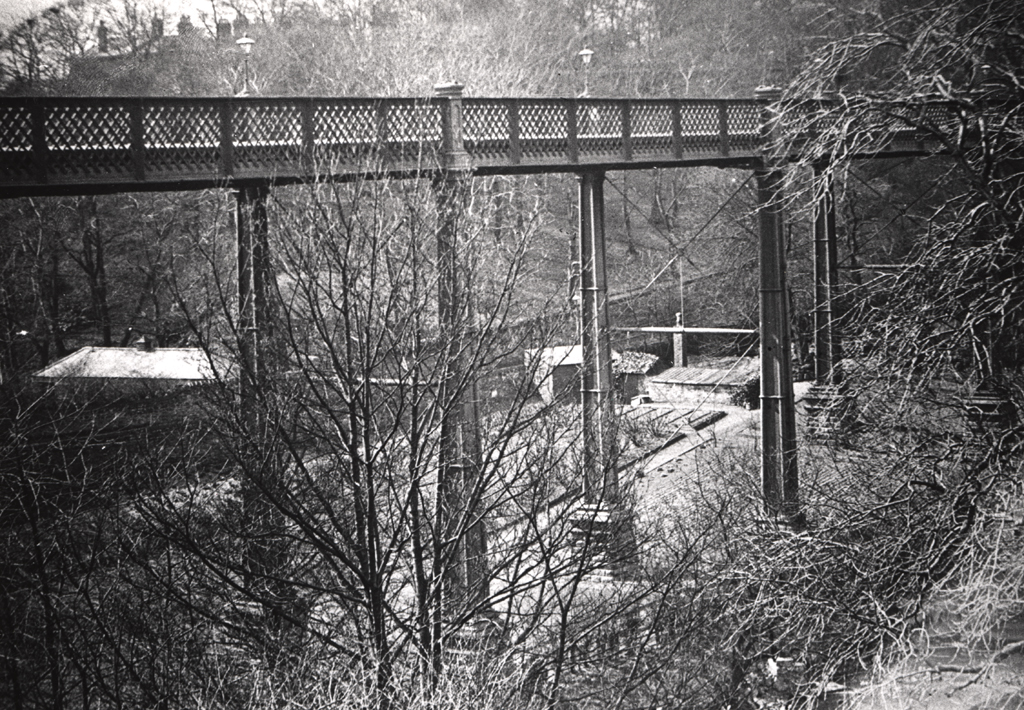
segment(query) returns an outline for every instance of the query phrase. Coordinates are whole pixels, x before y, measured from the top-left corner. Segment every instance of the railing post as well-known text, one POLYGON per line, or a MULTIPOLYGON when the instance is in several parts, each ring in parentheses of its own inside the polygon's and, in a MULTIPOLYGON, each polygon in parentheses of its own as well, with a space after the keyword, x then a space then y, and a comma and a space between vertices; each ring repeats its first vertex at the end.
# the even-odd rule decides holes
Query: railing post
POLYGON ((520 103, 518 99, 511 99, 507 102, 509 133, 510 159, 510 164, 517 165, 521 162, 522 156, 520 137, 520 103))
POLYGON ((682 122, 681 118, 682 108, 680 100, 673 100, 671 107, 672 143, 672 154, 675 159, 681 160, 683 155, 682 134, 682 122))
POLYGON ((728 156, 730 149, 728 118, 728 104, 724 102, 718 103, 719 151, 724 156, 728 156))
POLYGON ((302 170, 308 175, 313 175, 315 168, 315 108, 313 99, 308 98, 302 100, 300 105, 301 115, 301 156, 302 170))
POLYGON ((233 173, 233 102, 229 99, 224 99, 219 104, 220 134, 220 161, 221 177, 230 178, 233 173))
POLYGON ((567 134, 567 158, 570 163, 579 163, 578 115, 578 102, 574 99, 567 99, 565 102, 567 134))
POLYGON ((463 85, 458 83, 444 83, 435 85, 435 93, 441 102, 441 115, 442 147, 440 159, 442 168, 446 170, 467 170, 471 167, 469 155, 465 148, 463 136, 463 112, 462 99, 463 85))
POLYGON ((33 165, 35 178, 38 183, 43 184, 48 182, 49 163, 48 158, 48 149, 46 139, 46 107, 42 99, 32 98, 30 107, 33 165))
POLYGON ((799 523, 798 482, 795 415, 791 361, 786 265, 783 238, 782 183, 782 167, 771 154, 772 147, 771 132, 775 116, 771 102, 778 101, 782 93, 777 89, 758 89, 756 97, 765 102, 762 121, 762 166, 756 170, 760 245, 760 285, 762 466, 761 472, 766 511, 773 515, 783 514, 790 522, 799 523))
POLYGON ((632 148, 631 101, 624 99, 621 109, 622 150, 621 152, 622 160, 628 162, 632 161, 632 157, 633 153, 632 148))
POLYGON ((130 126, 130 150, 132 162, 134 179, 141 182, 146 180, 145 150, 144 141, 145 137, 144 128, 144 121, 145 107, 142 98, 133 101, 129 106, 130 126))

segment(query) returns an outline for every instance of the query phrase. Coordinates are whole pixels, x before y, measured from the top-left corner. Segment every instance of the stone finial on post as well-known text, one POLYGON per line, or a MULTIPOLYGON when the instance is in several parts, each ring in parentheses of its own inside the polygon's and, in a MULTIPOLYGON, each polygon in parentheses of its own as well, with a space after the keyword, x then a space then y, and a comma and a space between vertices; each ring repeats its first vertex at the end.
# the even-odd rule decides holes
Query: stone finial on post
POLYGON ((434 88, 435 94, 441 101, 441 115, 442 145, 439 157, 443 170, 469 170, 471 166, 468 152, 465 149, 463 137, 463 123, 462 100, 464 86, 459 83, 437 83, 434 88))

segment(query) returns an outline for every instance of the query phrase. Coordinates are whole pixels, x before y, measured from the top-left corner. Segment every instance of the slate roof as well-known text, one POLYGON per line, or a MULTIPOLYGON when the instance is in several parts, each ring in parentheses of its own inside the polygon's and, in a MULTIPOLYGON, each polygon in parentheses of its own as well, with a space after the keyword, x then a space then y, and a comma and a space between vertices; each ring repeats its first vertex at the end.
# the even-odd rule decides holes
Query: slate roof
POLYGON ((657 363, 659 359, 657 355, 635 351, 624 351, 616 357, 613 353, 613 367, 615 372, 627 374, 648 374, 657 363))
POLYGON ((183 383, 209 381, 226 375, 230 364, 226 359, 209 354, 198 348, 158 348, 151 350, 133 348, 99 347, 89 346, 81 349, 53 363, 34 374, 34 379, 53 381, 69 379, 137 380, 141 379, 178 381, 183 383))
POLYGON ((738 358, 732 367, 672 367, 651 378, 651 381, 660 383, 705 386, 741 386, 758 377, 760 364, 758 358, 738 358))
MULTIPOLYGON (((656 355, 634 351, 625 351, 621 353, 613 350, 611 354, 614 370, 621 373, 642 374, 649 372, 659 359, 656 355)), ((581 345, 553 346, 541 349, 539 353, 539 359, 541 363, 549 367, 570 366, 581 366, 583 362, 583 349, 581 345)), ((528 359, 538 356, 538 350, 528 350, 527 355, 528 359)))

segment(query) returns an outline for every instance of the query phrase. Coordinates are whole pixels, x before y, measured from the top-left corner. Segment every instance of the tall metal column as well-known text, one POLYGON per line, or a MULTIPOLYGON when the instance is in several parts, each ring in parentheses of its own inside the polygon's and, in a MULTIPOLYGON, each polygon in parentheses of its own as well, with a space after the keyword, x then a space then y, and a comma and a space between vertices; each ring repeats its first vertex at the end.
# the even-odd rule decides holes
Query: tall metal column
POLYGON ((581 392, 584 453, 585 495, 587 503, 615 506, 620 502, 620 492, 613 460, 615 442, 614 395, 607 298, 603 185, 605 177, 604 172, 587 172, 579 175, 579 247, 580 263, 582 367, 581 392))
POLYGON ((268 188, 264 185, 242 187, 236 193, 236 222, 240 348, 244 371, 241 376, 243 410, 250 414, 255 412, 254 399, 266 380, 267 356, 265 346, 269 339, 270 323, 267 292, 270 277, 267 208, 268 188))
POLYGON ((239 404, 246 449, 242 495, 247 535, 242 562, 247 590, 263 608, 262 623, 266 624, 270 644, 280 643, 284 620, 292 615, 292 590, 284 580, 288 555, 283 516, 279 508, 283 465, 276 451, 269 393, 273 380, 271 371, 276 362, 273 352, 272 273, 268 240, 267 201, 270 189, 265 185, 241 187, 236 193, 236 217, 239 335, 241 361, 239 404))
POLYGON ((815 250, 814 271, 815 293, 814 319, 815 341, 815 380, 818 385, 839 385, 841 378, 839 367, 841 356, 840 343, 835 324, 834 305, 838 280, 836 225, 833 173, 824 166, 815 165, 813 171, 815 196, 814 207, 814 240, 815 250))
POLYGON ((485 605, 489 590, 486 528, 482 517, 481 458, 478 403, 479 399, 472 354, 473 345, 470 335, 474 325, 469 283, 470 279, 467 246, 460 237, 471 178, 462 136, 462 85, 442 84, 435 87, 436 94, 444 101, 442 109, 443 148, 441 157, 444 171, 434 182, 438 213, 437 240, 438 268, 438 314, 442 348, 443 368, 438 397, 442 413, 437 505, 437 534, 455 546, 446 557, 452 561, 443 571, 451 601, 476 609, 485 605))
POLYGON ((471 361, 473 344, 468 336, 472 326, 472 314, 469 296, 465 246, 459 244, 459 227, 468 185, 464 179, 447 175, 435 183, 438 206, 437 250, 438 258, 438 311, 443 363, 442 379, 438 391, 438 399, 442 412, 439 479, 438 484, 438 532, 445 539, 455 541, 454 564, 448 565, 444 572, 454 599, 475 604, 485 600, 487 589, 486 536, 483 520, 479 517, 481 456, 478 423, 478 392, 471 361))
POLYGON ((781 172, 776 169, 761 169, 756 172, 759 209, 760 247, 760 277, 762 457, 762 488, 768 513, 785 515, 792 518, 798 514, 798 483, 795 414, 792 378, 789 323, 783 238, 783 216, 781 204, 781 172))

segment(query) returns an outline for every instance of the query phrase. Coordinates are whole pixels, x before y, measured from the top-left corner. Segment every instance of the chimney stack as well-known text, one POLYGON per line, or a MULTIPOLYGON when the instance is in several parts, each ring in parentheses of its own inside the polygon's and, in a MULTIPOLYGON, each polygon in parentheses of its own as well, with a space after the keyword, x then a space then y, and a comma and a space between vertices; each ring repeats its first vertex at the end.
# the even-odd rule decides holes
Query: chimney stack
POLYGON ((216 39, 218 45, 225 45, 230 44, 232 37, 232 30, 231 23, 226 20, 217 21, 216 28, 216 39))
POLYGON ((97 30, 98 51, 102 54, 108 53, 109 49, 109 41, 108 30, 103 20, 100 20, 97 30))

